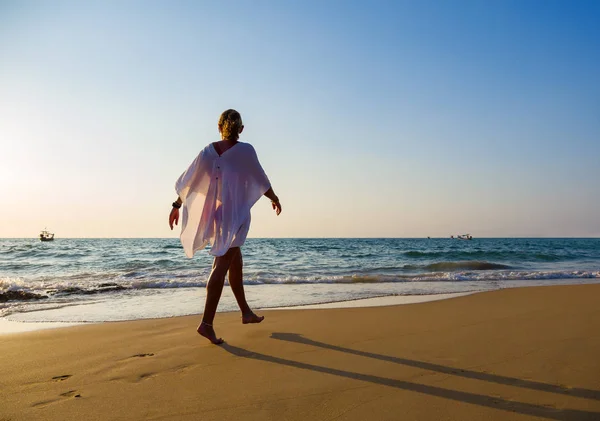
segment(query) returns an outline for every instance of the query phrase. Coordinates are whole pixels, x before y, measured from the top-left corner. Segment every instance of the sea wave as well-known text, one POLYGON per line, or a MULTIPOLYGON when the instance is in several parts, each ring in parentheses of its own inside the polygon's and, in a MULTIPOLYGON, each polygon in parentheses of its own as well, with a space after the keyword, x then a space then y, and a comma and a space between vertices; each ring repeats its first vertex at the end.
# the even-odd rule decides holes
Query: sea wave
POLYGON ((0 248, 0 254, 8 254, 21 252, 28 251, 34 248, 35 247, 31 244, 19 244, 15 245, 11 245, 6 247, 0 248))
POLYGON ((476 270, 490 270, 507 269, 511 269, 511 267, 507 265, 496 263, 489 262, 485 261, 450 261, 446 262, 440 262, 431 264, 424 266, 424 269, 437 272, 442 271, 476 270))
MULTIPOLYGON (((473 270, 477 271, 482 270, 500 270, 513 269, 513 267, 508 265, 498 263, 483 261, 446 261, 429 264, 408 264, 401 266, 400 270, 416 272, 417 271, 427 272, 458 271, 468 271, 473 270)), ((394 267, 385 269, 398 269, 394 267)))
MULTIPOLYGON (((285 277, 257 276, 244 280, 245 285, 294 284, 361 284, 408 282, 448 282, 467 281, 476 282, 499 281, 516 281, 572 279, 600 279, 600 271, 530 271, 508 270, 486 270, 500 266, 486 262, 472 262, 468 265, 463 265, 469 270, 457 270, 458 264, 470 262, 445 262, 441 267, 453 267, 450 270, 410 275, 398 274, 394 275, 384 274, 356 274, 324 276, 291 276, 285 277)), ((167 278, 131 279, 122 278, 108 282, 86 282, 82 280, 66 280, 51 282, 27 282, 17 278, 0 279, 0 302, 15 301, 40 300, 57 297, 116 293, 128 291, 156 289, 199 288, 206 287, 206 280, 193 277, 176 276, 167 278)))
POLYGON ((409 258, 418 260, 435 259, 470 260, 499 260, 520 262, 525 261, 534 261, 549 262, 568 261, 581 258, 581 255, 564 252, 558 253, 551 253, 529 252, 522 250, 491 251, 487 250, 458 250, 436 251, 412 251, 403 252, 402 255, 409 258))
POLYGON ((37 300, 41 299, 48 298, 48 296, 40 294, 33 293, 28 291, 20 290, 10 291, 0 292, 0 302, 17 301, 24 301, 37 300))

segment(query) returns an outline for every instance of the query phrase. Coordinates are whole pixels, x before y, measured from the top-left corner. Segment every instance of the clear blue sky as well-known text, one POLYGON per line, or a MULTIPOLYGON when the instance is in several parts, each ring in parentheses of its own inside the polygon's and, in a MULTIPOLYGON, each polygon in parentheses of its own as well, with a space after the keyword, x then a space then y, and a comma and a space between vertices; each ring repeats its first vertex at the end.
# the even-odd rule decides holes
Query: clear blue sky
POLYGON ((251 237, 404 237, 445 236, 467 232, 477 236, 600 236, 600 2, 596 1, 233 1, 106 1, 0 1, 0 237, 30 237, 46 226, 62 237, 176 237, 166 224, 176 179, 205 144, 219 139, 216 125, 219 114, 228 107, 240 110, 246 126, 241 140, 253 143, 285 210, 275 218, 266 199, 254 206, 251 237))

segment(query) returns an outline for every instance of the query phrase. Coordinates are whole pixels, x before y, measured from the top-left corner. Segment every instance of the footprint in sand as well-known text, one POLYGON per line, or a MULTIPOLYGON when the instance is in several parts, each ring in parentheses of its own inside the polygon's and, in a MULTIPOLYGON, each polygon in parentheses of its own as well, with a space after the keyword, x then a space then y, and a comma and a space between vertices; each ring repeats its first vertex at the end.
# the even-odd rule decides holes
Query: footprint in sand
POLYGON ((73 397, 78 398, 82 396, 75 390, 71 390, 67 392, 65 392, 60 394, 60 396, 67 397, 73 397))
POLYGON ((60 394, 60 397, 56 399, 52 399, 44 401, 37 402, 32 404, 31 406, 34 407, 41 407, 46 406, 50 404, 56 403, 64 399, 65 398, 81 398, 81 394, 76 390, 70 390, 68 391, 60 394))
POLYGON ((56 376, 51 379, 54 381, 63 381, 73 376, 71 375, 59 375, 61 376, 56 376))
POLYGON ((139 353, 141 354, 136 354, 131 357, 132 358, 141 357, 154 356, 154 353, 139 353))
POLYGON ((147 379, 156 375, 156 373, 150 372, 146 373, 143 373, 138 376, 138 381, 141 381, 147 379))

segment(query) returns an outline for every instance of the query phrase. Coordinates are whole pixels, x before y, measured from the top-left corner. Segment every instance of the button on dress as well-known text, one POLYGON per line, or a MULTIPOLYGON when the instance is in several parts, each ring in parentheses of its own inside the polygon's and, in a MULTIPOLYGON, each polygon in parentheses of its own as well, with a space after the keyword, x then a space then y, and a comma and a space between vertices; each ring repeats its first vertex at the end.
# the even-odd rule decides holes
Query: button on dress
POLYGON ((254 148, 249 143, 239 142, 219 155, 212 144, 205 147, 176 182, 175 189, 182 201, 181 242, 186 255, 191 258, 195 252, 211 245, 210 254, 214 256, 223 256, 229 248, 243 246, 250 227, 250 209, 271 186, 268 177, 260 164, 254 148))

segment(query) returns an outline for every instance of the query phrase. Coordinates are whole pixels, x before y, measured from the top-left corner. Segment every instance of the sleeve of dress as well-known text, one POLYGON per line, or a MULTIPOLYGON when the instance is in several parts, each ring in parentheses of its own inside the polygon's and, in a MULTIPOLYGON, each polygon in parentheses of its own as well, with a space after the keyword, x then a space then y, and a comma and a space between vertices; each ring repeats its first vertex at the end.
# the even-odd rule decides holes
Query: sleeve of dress
POLYGON ((251 145, 248 162, 248 170, 247 197, 250 207, 255 203, 268 191, 271 186, 270 180, 268 178, 258 159, 255 149, 251 145))
POLYGON ((198 155, 192 162, 189 166, 181 175, 177 180, 175 185, 175 189, 179 197, 185 202, 185 199, 189 191, 196 182, 201 178, 203 155, 204 149, 198 155))
POLYGON ((192 257, 195 251, 206 246, 206 240, 198 235, 199 226, 202 216, 208 190, 210 185, 211 170, 212 166, 204 148, 185 171, 181 175, 175 183, 175 189, 182 201, 182 209, 181 232, 180 238, 185 252, 188 257, 192 257))

